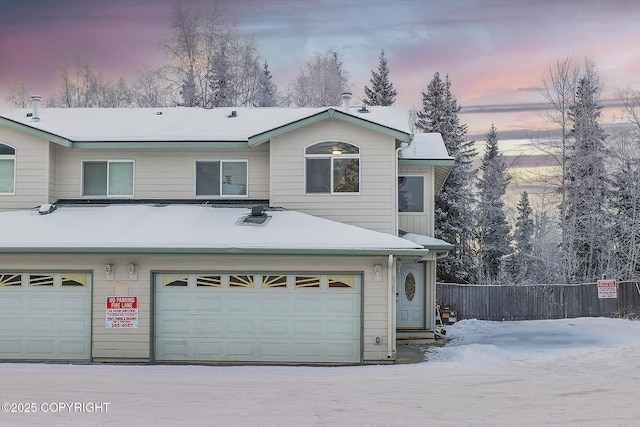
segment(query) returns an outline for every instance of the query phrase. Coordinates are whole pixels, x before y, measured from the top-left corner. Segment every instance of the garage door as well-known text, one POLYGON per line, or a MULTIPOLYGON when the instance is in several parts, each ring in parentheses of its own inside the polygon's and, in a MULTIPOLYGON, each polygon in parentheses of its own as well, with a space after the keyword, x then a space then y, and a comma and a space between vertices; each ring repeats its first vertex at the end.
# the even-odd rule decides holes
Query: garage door
POLYGON ((91 338, 91 275, 84 273, 0 273, 0 359, 23 360, 90 360, 91 338))
POLYGON ((333 275, 225 274, 156 274, 155 279, 155 359, 170 361, 225 361, 331 363, 360 363, 361 357, 361 276, 338 274, 333 275))

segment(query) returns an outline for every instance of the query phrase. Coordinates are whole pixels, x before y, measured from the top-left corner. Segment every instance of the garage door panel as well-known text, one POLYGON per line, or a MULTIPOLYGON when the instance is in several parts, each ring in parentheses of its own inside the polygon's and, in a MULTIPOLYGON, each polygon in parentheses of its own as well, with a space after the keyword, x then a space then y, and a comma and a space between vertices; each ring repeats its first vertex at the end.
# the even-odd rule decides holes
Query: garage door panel
POLYGON ((39 341, 33 340, 27 343, 27 350, 29 354, 35 356, 47 356, 54 353, 54 340, 43 340, 39 341))
MULTIPOLYGON (((227 301, 226 308, 227 306, 229 311, 237 313, 238 312, 254 312, 255 295, 248 293, 250 294, 239 296, 230 296, 227 301)), ((249 289, 243 292, 251 292, 249 289)))
POLYGON ((0 289, 2 291, 0 301, 0 309, 1 313, 20 313, 25 310, 25 300, 22 295, 18 294, 12 289, 0 289))
MULTIPOLYGON (((194 346, 195 354, 194 353, 195 360, 206 360, 219 359, 222 354, 222 347, 220 342, 196 342, 194 346)), ((189 358, 184 359, 189 361, 189 358)))
POLYGON ((353 358, 358 350, 352 343, 329 343, 327 346, 328 356, 335 358, 342 358, 349 359, 353 358))
POLYGON ((351 319, 344 319, 338 320, 335 319, 327 321, 327 334, 332 338, 342 338, 347 339, 353 336, 357 332, 359 327, 359 323, 351 319))
POLYGON ((84 313, 88 313, 90 309, 88 302, 84 296, 78 295, 80 296, 58 295, 61 299, 59 303, 59 307, 64 310, 68 310, 80 312, 84 313))
POLYGON ((45 318, 29 318, 27 321, 27 331, 30 336, 34 334, 39 335, 51 334, 54 329, 54 320, 50 317, 45 318))
POLYGON ((232 359, 240 357, 245 358, 251 359, 255 359, 257 355, 256 348, 257 347, 253 342, 247 341, 229 341, 227 344, 227 356, 232 359))
POLYGON ((265 282, 260 276, 215 274, 219 279, 215 287, 196 287, 198 274, 182 274, 188 286, 162 286, 169 281, 156 274, 155 285, 155 356, 156 360, 241 361, 328 363, 358 363, 361 359, 361 296, 358 276, 350 276, 351 289, 329 287, 326 276, 313 276, 313 287, 296 287, 292 276, 280 275, 266 275, 279 278, 273 287, 272 281, 265 282), (255 283, 253 287, 230 287, 230 276, 243 278, 243 283, 255 283))
MULTIPOLYGON (((34 312, 40 312, 44 311, 53 312, 56 310, 57 302, 54 295, 48 294, 50 295, 32 295, 28 300, 27 306, 29 311, 34 312)), ((38 292, 38 290, 34 290, 33 292, 38 292)), ((47 292, 41 292, 46 293, 47 292)))
POLYGON ((90 334, 90 323, 86 318, 78 317, 73 318, 68 318, 60 319, 59 326, 60 331, 63 335, 70 334, 77 334, 82 335, 88 333, 90 334))
POLYGON ((159 331, 161 335, 174 335, 176 334, 181 335, 185 335, 189 333, 190 327, 190 322, 185 319, 179 319, 164 319, 160 322, 160 326, 159 331))
POLYGON ((0 319, 0 331, 2 331, 2 337, 13 336, 22 336, 23 334, 21 327, 21 319, 13 317, 15 318, 6 318, 0 319))
POLYGON ((195 319, 195 331, 196 335, 205 335, 218 336, 222 334, 223 330, 223 322, 221 319, 206 318, 202 319, 195 319))
POLYGON ((288 344, 285 342, 261 342, 260 345, 260 352, 261 356, 269 360, 275 359, 278 360, 286 360, 287 356, 288 344))
POLYGON ((281 336, 289 334, 289 327, 290 321, 283 319, 267 319, 260 322, 260 335, 268 337, 277 336, 281 336))
POLYGON ((89 344, 83 341, 60 341, 60 354, 61 354, 69 358, 79 358, 89 350, 89 344))
POLYGON ((206 312, 215 311, 219 312, 223 310, 224 305, 223 298, 219 296, 204 295, 200 293, 197 296, 197 297, 193 303, 194 311, 204 311, 206 312))
POLYGON ((256 326, 256 321, 251 318, 238 319, 240 318, 229 318, 228 321, 227 330, 232 334, 238 334, 236 333, 251 335, 257 335, 256 326))

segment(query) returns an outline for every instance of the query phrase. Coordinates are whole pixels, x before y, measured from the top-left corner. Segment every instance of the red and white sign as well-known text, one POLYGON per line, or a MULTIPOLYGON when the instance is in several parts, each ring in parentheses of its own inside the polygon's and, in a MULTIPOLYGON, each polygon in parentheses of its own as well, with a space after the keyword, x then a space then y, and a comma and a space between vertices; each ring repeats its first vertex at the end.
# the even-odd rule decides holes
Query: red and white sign
POLYGON ((602 299, 605 298, 617 298, 617 281, 614 279, 607 280, 597 280, 598 294, 598 298, 602 299))
POLYGON ((106 328, 120 329, 133 328, 138 328, 138 302, 136 296, 108 296, 106 299, 106 328))

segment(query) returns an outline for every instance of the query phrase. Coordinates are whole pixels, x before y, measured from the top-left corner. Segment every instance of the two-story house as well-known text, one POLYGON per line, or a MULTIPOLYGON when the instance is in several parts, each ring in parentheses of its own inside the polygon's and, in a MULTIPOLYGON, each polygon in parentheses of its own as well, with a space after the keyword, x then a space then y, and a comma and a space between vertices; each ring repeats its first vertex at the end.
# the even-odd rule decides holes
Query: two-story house
POLYGON ((343 106, 328 108, 265 108, 41 109, 36 96, 33 108, 0 114, 0 360, 177 361, 308 363, 392 363, 396 357, 396 328, 434 329, 435 262, 452 247, 432 237, 434 197, 453 164, 439 134, 412 134, 406 109, 399 107, 352 108, 346 95, 343 106))

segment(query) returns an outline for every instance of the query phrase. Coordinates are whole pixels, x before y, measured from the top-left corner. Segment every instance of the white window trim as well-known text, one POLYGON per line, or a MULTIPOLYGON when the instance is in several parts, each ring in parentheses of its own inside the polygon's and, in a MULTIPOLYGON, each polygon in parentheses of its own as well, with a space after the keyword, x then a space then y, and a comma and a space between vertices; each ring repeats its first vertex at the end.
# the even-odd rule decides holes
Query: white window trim
POLYGON ((399 184, 396 185, 396 189, 398 201, 398 214, 407 216, 412 215, 422 215, 427 213, 426 202, 427 195, 426 182, 426 177, 421 174, 399 174, 398 179, 402 177, 418 177, 422 178, 423 188, 423 202, 422 211, 400 211, 399 202, 399 184))
POLYGON ((82 198, 95 199, 105 199, 110 198, 114 199, 123 198, 134 198, 135 194, 135 186, 136 169, 135 160, 131 159, 86 159, 81 161, 81 174, 80 172, 81 182, 80 192, 82 198), (132 191, 131 195, 109 195, 109 163, 131 163, 133 167, 132 173, 133 177, 132 191), (99 163, 103 162, 107 163, 107 182, 106 195, 97 195, 93 196, 84 194, 84 163, 99 163))
POLYGON ((0 195, 5 196, 13 196, 16 194, 17 164, 16 157, 17 157, 15 153, 16 149, 15 147, 9 144, 0 142, 0 145, 4 145, 13 149, 15 154, 11 155, 5 154, 0 154, 0 160, 13 160, 13 192, 0 192, 0 195))
POLYGON ((362 163, 360 146, 351 142, 334 139, 317 141, 304 147, 303 153, 304 157, 304 194, 311 196, 325 196, 329 195, 344 196, 359 195, 361 187, 361 169, 362 163), (330 192, 322 193, 313 193, 307 192, 307 158, 327 158, 331 160, 330 181, 330 192), (358 185, 359 191, 355 192, 334 192, 334 172, 334 159, 350 159, 348 158, 358 159, 358 185), (332 154, 305 154, 308 148, 324 142, 335 142, 350 145, 358 148, 358 154, 340 154, 336 155, 332 154))
POLYGON ((193 178, 193 193, 196 198, 201 199, 240 199, 249 197, 249 163, 248 159, 194 159, 193 178), (247 190, 245 195, 226 195, 222 194, 222 184, 223 180, 222 173, 222 163, 246 163, 246 172, 247 190), (197 168, 196 166, 198 162, 208 162, 206 163, 218 162, 221 164, 220 171, 220 195, 197 195, 197 168))

